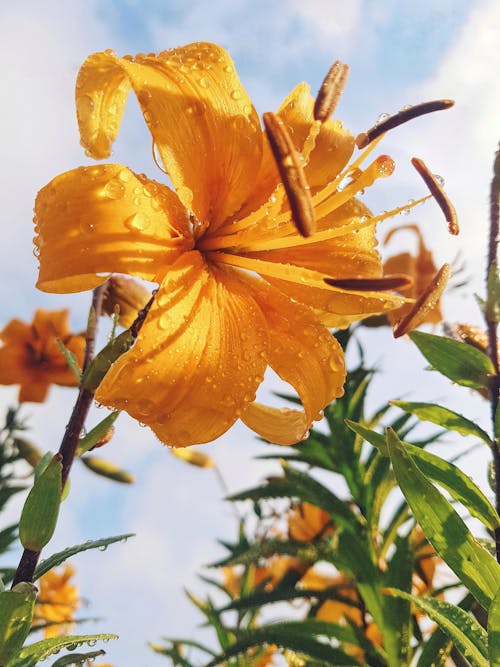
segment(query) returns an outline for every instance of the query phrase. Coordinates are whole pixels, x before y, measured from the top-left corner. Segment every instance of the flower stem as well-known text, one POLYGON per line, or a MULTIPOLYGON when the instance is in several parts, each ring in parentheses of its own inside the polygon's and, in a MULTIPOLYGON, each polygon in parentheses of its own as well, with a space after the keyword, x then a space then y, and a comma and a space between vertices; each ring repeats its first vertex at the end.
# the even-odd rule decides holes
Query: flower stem
MULTIPOLYGON (((93 391, 81 387, 70 418, 67 425, 59 450, 62 460, 62 487, 63 489, 69 475, 82 429, 93 399, 93 391)), ((88 321, 86 336, 86 343, 82 371, 84 371, 90 363, 94 355, 98 319, 101 312, 102 299, 105 286, 101 285, 94 290, 88 321)), ((22 581, 31 582, 40 556, 41 551, 24 550, 13 580, 13 586, 22 581)))
MULTIPOLYGON (((491 379, 490 386, 490 395, 491 415, 493 426, 493 462, 495 474, 495 497, 497 511, 500 515, 500 442, 496 434, 495 422, 500 396, 500 380, 498 350, 498 324, 495 318, 491 316, 491 311, 496 309, 489 307, 490 296, 488 293, 485 317, 487 326, 489 354, 494 368, 494 375, 491 379)), ((500 234, 500 150, 496 157, 494 165, 494 176, 492 180, 490 194, 490 225, 486 282, 488 291, 490 283, 492 272, 497 271, 498 246, 500 234)), ((500 528, 496 528, 495 533, 496 560, 500 563, 500 528)))

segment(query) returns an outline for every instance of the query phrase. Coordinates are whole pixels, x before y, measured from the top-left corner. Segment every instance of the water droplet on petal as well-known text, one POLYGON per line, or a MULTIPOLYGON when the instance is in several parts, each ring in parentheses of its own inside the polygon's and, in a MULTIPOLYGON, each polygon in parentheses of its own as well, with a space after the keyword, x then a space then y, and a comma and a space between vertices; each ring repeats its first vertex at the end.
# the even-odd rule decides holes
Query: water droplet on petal
POLYGON ((125 226, 132 231, 144 231, 149 225, 149 220, 145 217, 139 213, 135 213, 127 218, 124 222, 125 226))
POLYGON ((377 125, 385 121, 389 118, 390 118, 390 114, 386 113, 381 113, 383 114, 380 114, 375 123, 377 125))
POLYGON ((119 178, 113 178, 107 183, 102 192, 104 196, 110 199, 119 199, 123 197, 125 193, 125 188, 123 184, 119 178))
POLYGON ((235 89, 236 90, 231 91, 231 97, 233 100, 237 100, 241 99, 242 95, 241 92, 235 89))

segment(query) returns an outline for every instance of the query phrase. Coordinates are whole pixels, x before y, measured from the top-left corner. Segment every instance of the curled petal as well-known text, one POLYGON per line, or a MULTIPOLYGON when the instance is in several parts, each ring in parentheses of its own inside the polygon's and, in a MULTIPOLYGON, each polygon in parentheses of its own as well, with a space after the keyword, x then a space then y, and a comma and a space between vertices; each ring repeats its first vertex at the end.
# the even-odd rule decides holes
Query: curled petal
POLYGON ((114 364, 98 390, 96 397, 100 402, 125 410, 135 418, 151 427, 162 442, 178 447, 211 441, 226 431, 236 420, 244 407, 254 399, 256 390, 262 380, 267 363, 268 335, 264 318, 258 306, 233 271, 216 268, 207 264, 199 252, 186 253, 169 269, 134 347, 114 364))
POLYGON ((264 405, 257 402, 252 402, 244 411, 241 416, 241 420, 251 429, 260 436, 266 440, 275 444, 284 445, 291 445, 303 440, 307 433, 308 427, 307 419, 304 411, 285 408, 276 408, 264 405))
MULTIPOLYGON (((323 408, 335 398, 343 394, 343 385, 345 378, 345 365, 343 353, 337 341, 325 327, 319 323, 310 310, 301 304, 294 302, 276 289, 261 281, 249 281, 253 294, 266 319, 270 337, 269 364, 282 379, 292 385, 297 392, 304 407, 305 413, 302 424, 295 410, 282 412, 267 410, 265 417, 265 428, 279 434, 280 430, 284 435, 279 444, 289 444, 303 438, 313 421, 321 418, 323 408), (289 424, 289 434, 285 432, 287 420, 289 424)), ((244 421, 254 416, 257 409, 262 413, 262 408, 253 408, 248 416, 243 417, 244 421)))
POLYGON ((35 205, 37 232, 35 239, 40 261, 40 272, 37 287, 48 292, 74 292, 90 289, 103 282, 107 278, 98 274, 116 272, 136 276, 152 281, 158 279, 181 252, 193 244, 188 237, 186 214, 175 194, 166 187, 133 173, 123 165, 110 165, 83 167, 61 174, 39 192, 35 205))
POLYGON ((77 90, 77 100, 82 143, 93 157, 107 157, 120 120, 125 91, 131 86, 135 92, 161 158, 182 203, 202 221, 208 220, 217 224, 239 209, 252 190, 261 160, 262 138, 258 116, 236 73, 233 62, 225 50, 215 44, 196 43, 154 55, 119 58, 111 52, 96 53, 85 62, 80 72, 77 90))

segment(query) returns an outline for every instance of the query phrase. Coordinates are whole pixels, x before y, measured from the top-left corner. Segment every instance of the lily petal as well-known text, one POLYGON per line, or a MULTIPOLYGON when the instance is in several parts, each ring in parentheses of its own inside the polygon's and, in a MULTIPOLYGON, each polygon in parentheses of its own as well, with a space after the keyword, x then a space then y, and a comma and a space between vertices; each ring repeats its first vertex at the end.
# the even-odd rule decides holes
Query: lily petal
POLYGON ((275 444, 284 445, 291 445, 295 444, 304 438, 307 432, 308 428, 307 418, 304 411, 267 406, 257 402, 252 402, 244 411, 241 416, 241 419, 245 425, 266 440, 275 444))
POLYGON ((268 336, 265 319, 255 301, 235 272, 208 265, 198 251, 183 254, 169 270, 134 347, 114 364, 99 388, 96 397, 99 402, 125 410, 140 421, 146 422, 164 443, 178 447, 211 441, 227 430, 236 420, 244 407, 254 399, 256 390, 262 380, 267 363, 268 336))
POLYGON ((196 43, 154 55, 119 58, 112 52, 97 53, 86 60, 79 74, 76 93, 82 143, 94 158, 108 157, 121 118, 122 100, 128 86, 134 89, 156 146, 179 197, 186 208, 193 211, 199 220, 219 224, 239 209, 252 190, 261 160, 262 138, 258 116, 236 73, 233 62, 225 50, 213 43, 196 43), (110 115, 110 109, 117 113, 110 115))
POLYGON ((282 379, 292 385, 297 392, 304 406, 305 414, 301 424, 295 411, 285 411, 265 410, 254 406, 241 417, 245 423, 251 420, 253 429, 259 431, 256 416, 263 416, 262 428, 268 432, 274 432, 273 442, 280 436, 279 444, 290 444, 304 437, 307 430, 314 420, 320 419, 322 409, 335 398, 343 395, 343 385, 345 378, 345 364, 342 349, 330 332, 321 324, 307 307, 292 301, 287 296, 263 281, 258 281, 248 278, 255 300, 259 305, 265 317, 270 336, 269 364, 282 379))
POLYGON ((135 174, 124 166, 108 164, 91 167, 83 167, 61 174, 39 192, 35 205, 37 233, 35 240, 40 260, 40 273, 37 285, 42 291, 65 293, 90 289, 104 282, 107 277, 96 274, 118 272, 155 281, 182 252, 192 246, 192 239, 188 238, 187 215, 175 194, 167 187, 135 174))

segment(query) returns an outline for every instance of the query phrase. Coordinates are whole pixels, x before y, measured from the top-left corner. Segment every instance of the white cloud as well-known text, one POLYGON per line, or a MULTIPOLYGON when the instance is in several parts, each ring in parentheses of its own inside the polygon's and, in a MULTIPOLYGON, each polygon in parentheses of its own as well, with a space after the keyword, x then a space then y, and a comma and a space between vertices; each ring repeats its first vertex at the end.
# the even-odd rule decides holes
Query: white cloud
POLYGON ((342 0, 302 0, 293 0, 288 4, 298 19, 306 22, 316 34, 317 38, 315 47, 324 48, 331 52, 333 44, 336 51, 349 50, 354 45, 356 36, 362 26, 363 16, 363 0, 353 0, 349 3, 342 0))

